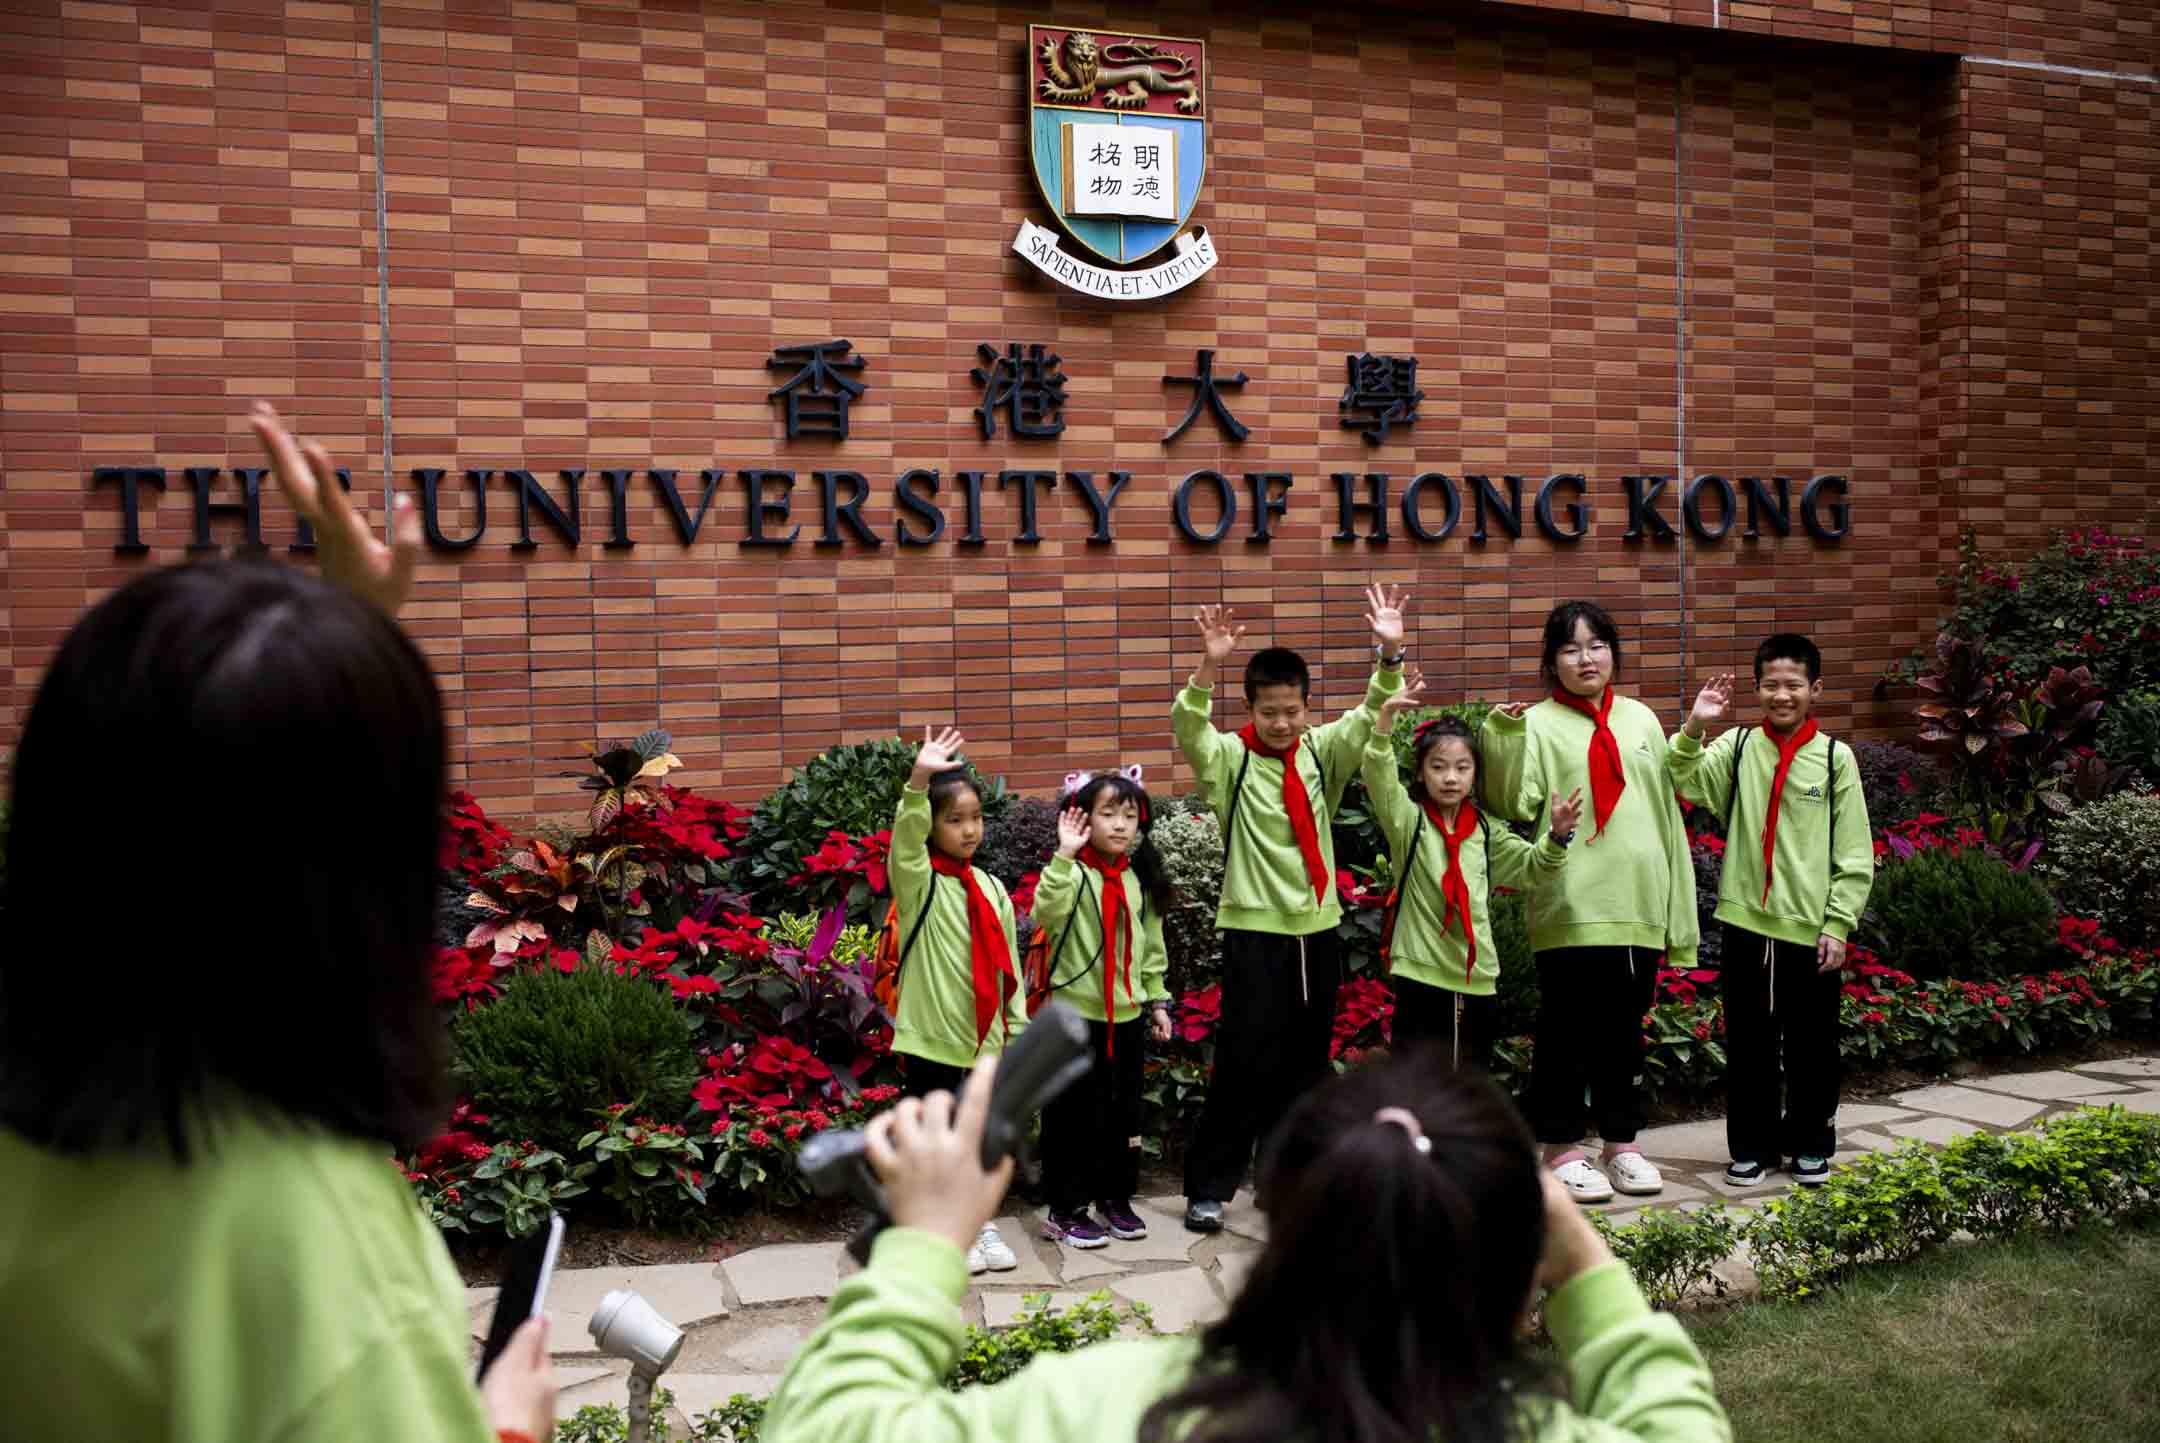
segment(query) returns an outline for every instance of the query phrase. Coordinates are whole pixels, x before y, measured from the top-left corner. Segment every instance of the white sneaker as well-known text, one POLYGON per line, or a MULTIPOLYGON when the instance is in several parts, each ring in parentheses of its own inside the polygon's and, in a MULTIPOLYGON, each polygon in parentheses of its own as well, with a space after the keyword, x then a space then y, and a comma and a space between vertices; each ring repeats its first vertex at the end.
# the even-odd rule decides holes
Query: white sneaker
POLYGON ((1573 1199, 1580 1203, 1593 1203, 1607 1201, 1613 1196, 1613 1184, 1585 1158, 1577 1157, 1553 1169, 1555 1173, 1573 1199))
POLYGON ((1637 1152, 1623 1152, 1609 1158, 1606 1164, 1610 1171, 1613 1187, 1628 1195, 1652 1195, 1662 1191, 1663 1181, 1660 1171, 1647 1157, 1637 1152))
POLYGON ((968 1250, 967 1261, 970 1274, 978 1274, 984 1271, 1011 1271, 1018 1267, 1017 1256, 1004 1241, 994 1225, 986 1224, 979 1234, 975 1244, 968 1250))

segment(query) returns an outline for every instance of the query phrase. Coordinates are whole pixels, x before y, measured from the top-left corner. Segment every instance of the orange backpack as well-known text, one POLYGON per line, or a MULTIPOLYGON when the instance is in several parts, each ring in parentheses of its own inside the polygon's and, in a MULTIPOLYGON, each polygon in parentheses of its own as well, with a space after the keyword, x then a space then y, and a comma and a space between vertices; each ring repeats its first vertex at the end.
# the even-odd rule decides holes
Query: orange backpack
POLYGON ((900 973, 905 957, 919 934, 935 896, 935 877, 927 891, 922 909, 903 941, 899 933, 897 901, 890 903, 874 949, 873 998, 897 1024, 900 973))

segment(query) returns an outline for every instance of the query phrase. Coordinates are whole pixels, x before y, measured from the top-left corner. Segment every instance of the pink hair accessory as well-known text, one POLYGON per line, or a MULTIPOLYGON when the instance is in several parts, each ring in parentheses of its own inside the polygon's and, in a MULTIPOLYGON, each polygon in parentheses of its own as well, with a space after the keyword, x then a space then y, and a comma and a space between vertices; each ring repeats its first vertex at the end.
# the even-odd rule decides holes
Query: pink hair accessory
POLYGON ((1415 1116, 1407 1109, 1396 1105, 1379 1109, 1373 1115, 1372 1121, 1376 1124, 1397 1126, 1405 1131, 1414 1149, 1422 1155, 1430 1155, 1431 1143, 1415 1116))
MULTIPOLYGON (((1068 795, 1077 791, 1095 778, 1099 774, 1087 771, 1076 771, 1065 776, 1062 790, 1068 795)), ((1118 775, 1137 785, 1142 782, 1143 766, 1136 763, 1123 768, 1113 768, 1102 775, 1118 775)))

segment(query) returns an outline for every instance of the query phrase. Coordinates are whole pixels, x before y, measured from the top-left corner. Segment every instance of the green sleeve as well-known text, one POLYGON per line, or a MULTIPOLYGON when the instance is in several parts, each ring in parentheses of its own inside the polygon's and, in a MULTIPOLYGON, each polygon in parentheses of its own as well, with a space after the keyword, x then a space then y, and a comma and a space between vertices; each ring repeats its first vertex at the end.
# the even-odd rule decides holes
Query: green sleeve
POLYGON ((825 1443, 840 1438, 855 1443, 915 1443, 919 1440, 993 1440, 1004 1436, 999 1406, 1015 1397, 1011 1388, 972 1388, 953 1394, 941 1385, 959 1355, 963 1332, 960 1304, 967 1287, 966 1262, 951 1241, 910 1228, 893 1227, 877 1238, 869 1266, 840 1283, 825 1321, 801 1348, 769 1401, 761 1435, 765 1443, 825 1443))
MULTIPOLYGON (((1833 859, 1823 932, 1840 940, 1848 940, 1871 891, 1874 868, 1872 828, 1856 757, 1842 767, 1833 781, 1836 803, 1836 821, 1831 843, 1833 859)), ((1833 752, 1833 756, 1851 753, 1848 746, 1833 752)))
POLYGON ((910 786, 904 787, 894 817, 887 861, 894 902, 904 927, 911 927, 929 893, 933 877, 929 855, 929 838, 932 822, 927 791, 910 786))
POLYGON ((1396 861, 1393 868, 1400 883, 1400 861, 1421 820, 1418 807, 1410 798, 1403 783, 1391 736, 1374 733, 1363 752, 1360 776, 1364 783, 1370 808, 1396 861))
POLYGON ((1488 884, 1527 891, 1558 872, 1567 860, 1568 850, 1554 841, 1548 831, 1534 844, 1517 835, 1503 824, 1491 825, 1488 835, 1487 858, 1488 884))
POLYGON ((468 1358, 446 1345, 443 1326, 434 1319, 415 1319, 388 1331, 367 1346, 287 1424, 269 1436, 277 1443, 345 1443, 354 1439, 437 1439, 492 1443, 495 1433, 488 1421, 477 1389, 467 1376, 468 1358))
MULTIPOLYGON (((1701 920, 1698 908, 1698 893, 1690 840, 1678 802, 1669 791, 1656 799, 1661 804, 1658 818, 1659 834, 1667 850, 1669 874, 1665 965, 1674 968, 1694 967, 1699 953, 1701 920)), ((1670 768, 1663 769, 1669 785, 1670 768)))
POLYGON ((1511 717, 1497 708, 1488 712, 1480 729, 1480 794, 1486 811, 1497 818, 1513 821, 1538 822, 1543 816, 1549 799, 1538 754, 1529 733, 1527 715, 1511 717))
POLYGON ((1241 745, 1217 729, 1212 722, 1213 691, 1188 684, 1175 699, 1172 718, 1174 738, 1194 771, 1197 788, 1219 816, 1229 800, 1223 793, 1229 779, 1226 774, 1227 756, 1241 745))
POLYGON ((1683 730, 1675 732, 1670 739, 1667 750, 1667 767, 1676 792, 1691 804, 1705 807, 1722 821, 1729 821, 1732 798, 1732 756, 1740 734, 1736 728, 1721 734, 1706 747, 1683 730))
POLYGON ((1151 904, 1144 908, 1145 915, 1142 928, 1144 953, 1138 968, 1142 994, 1148 1001, 1169 1001, 1167 986, 1167 952, 1161 910, 1151 904))
POLYGON ((1054 857, 1041 873, 1030 911, 1036 925, 1053 931, 1062 927, 1071 915, 1081 887, 1080 865, 1059 853, 1054 857))
MULTIPOLYGON (((1578 1412, 1637 1443, 1731 1443, 1732 1425, 1718 1402, 1709 1368, 1677 1319, 1653 1312, 1622 1262, 1612 1260, 1587 1270, 1550 1294, 1543 1309, 1547 1326, 1568 1366, 1573 1401, 1578 1412)), ((1572 1427, 1540 1433, 1540 1438, 1603 1439, 1613 1435, 1594 1428, 1572 1427)))
POLYGON ((1315 748, 1323 762, 1328 785, 1328 809, 1333 813, 1352 773, 1360 765, 1369 740, 1373 736, 1381 704, 1402 687, 1402 671, 1376 668, 1369 680, 1367 693, 1359 705, 1335 720, 1315 729, 1312 734, 1315 748))

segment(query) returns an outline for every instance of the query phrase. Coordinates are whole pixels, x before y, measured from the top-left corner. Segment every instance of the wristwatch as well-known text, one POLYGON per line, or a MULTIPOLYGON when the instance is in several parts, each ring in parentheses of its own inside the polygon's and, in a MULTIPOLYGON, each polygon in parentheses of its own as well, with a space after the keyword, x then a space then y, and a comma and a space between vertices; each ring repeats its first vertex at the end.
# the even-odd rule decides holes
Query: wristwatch
POLYGON ((1572 829, 1565 833, 1548 833, 1549 837, 1560 847, 1565 848, 1571 845, 1575 833, 1572 829))
POLYGON ((1383 644, 1375 643, 1373 648, 1376 659, 1385 667, 1392 669, 1399 669, 1407 657, 1407 647, 1391 656, 1385 650, 1383 644))

